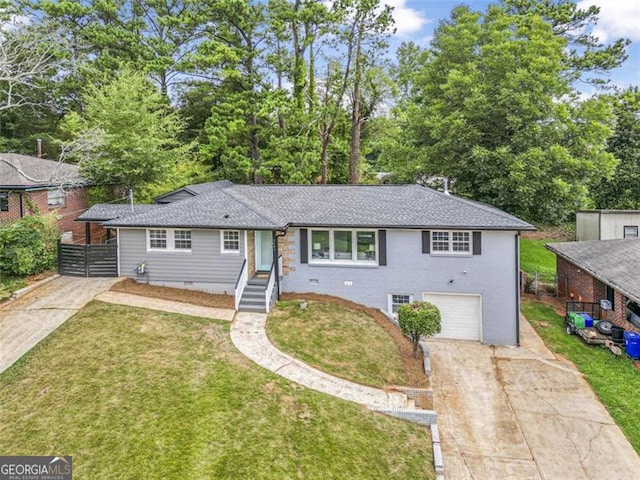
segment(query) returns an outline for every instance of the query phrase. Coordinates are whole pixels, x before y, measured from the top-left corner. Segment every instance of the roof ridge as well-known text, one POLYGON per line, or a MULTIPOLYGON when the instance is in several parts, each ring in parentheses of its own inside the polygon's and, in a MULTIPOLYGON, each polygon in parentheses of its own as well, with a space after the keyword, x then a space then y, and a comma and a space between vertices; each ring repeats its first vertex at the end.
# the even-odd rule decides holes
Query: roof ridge
POLYGON ((220 192, 243 205, 265 220, 275 225, 286 227, 289 222, 283 222, 282 219, 276 218, 272 218, 260 205, 256 205, 252 200, 239 192, 234 191, 235 184, 234 185, 219 189, 220 192))
POLYGON ((448 193, 443 192, 427 187, 422 188, 427 188, 439 195, 454 199, 470 206, 506 219, 514 219, 524 224, 531 225, 529 223, 490 204, 476 200, 466 198, 448 193))

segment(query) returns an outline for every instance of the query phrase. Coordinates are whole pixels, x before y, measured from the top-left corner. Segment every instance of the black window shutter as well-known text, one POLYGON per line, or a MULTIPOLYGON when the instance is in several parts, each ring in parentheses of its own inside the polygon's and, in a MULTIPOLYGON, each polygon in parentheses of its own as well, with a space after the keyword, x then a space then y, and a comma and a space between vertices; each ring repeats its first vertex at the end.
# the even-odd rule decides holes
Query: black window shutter
POLYGON ((386 234, 386 230, 379 230, 378 233, 379 257, 379 266, 387 266, 387 255, 386 234))
POLYGON ((422 231, 422 253, 427 254, 425 253, 430 253, 430 240, 431 236, 430 235, 430 231, 422 231))
POLYGON ((473 255, 481 255, 482 251, 481 232, 475 231, 473 233, 473 255))
POLYGON ((300 263, 304 264, 308 263, 308 233, 307 229, 300 229, 300 263))

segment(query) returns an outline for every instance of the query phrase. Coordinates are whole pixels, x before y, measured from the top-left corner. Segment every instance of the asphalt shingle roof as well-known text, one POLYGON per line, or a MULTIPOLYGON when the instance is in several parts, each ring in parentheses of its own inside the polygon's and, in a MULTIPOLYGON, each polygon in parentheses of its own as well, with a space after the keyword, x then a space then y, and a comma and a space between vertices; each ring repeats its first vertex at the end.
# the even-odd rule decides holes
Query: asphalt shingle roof
POLYGON ((79 221, 93 221, 97 222, 104 221, 126 217, 130 215, 139 214, 148 211, 163 207, 163 205, 157 204, 137 204, 133 206, 133 212, 130 204, 98 204, 91 207, 74 220, 79 221))
POLYGON ((548 249, 589 273, 593 276, 636 301, 640 303, 640 282, 638 278, 638 272, 640 265, 640 239, 620 239, 616 240, 600 240, 573 242, 546 244, 548 249))
POLYGON ((43 187, 85 183, 83 179, 79 174, 77 166, 44 159, 35 157, 11 153, 0 153, 0 187, 5 188, 16 188, 43 187))
POLYGON ((177 201, 162 208, 106 222, 106 226, 148 226, 212 228, 283 229, 289 225, 338 227, 343 226, 362 227, 417 228, 468 228, 506 230, 534 230, 533 226, 494 207, 449 195, 416 185, 353 186, 339 185, 231 185, 224 187, 217 187, 191 198, 177 201))
POLYGON ((218 181, 210 182, 205 183, 188 185, 161 195, 153 199, 157 202, 171 196, 176 193, 181 191, 185 191, 193 195, 197 195, 234 185, 233 183, 227 180, 222 180, 218 181))

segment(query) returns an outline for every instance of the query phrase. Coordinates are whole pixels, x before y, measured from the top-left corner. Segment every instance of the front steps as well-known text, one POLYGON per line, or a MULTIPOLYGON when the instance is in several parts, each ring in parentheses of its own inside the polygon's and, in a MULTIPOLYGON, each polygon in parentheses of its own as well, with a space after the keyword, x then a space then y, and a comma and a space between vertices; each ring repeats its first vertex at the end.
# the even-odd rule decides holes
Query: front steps
POLYGON ((268 280, 268 275, 264 275, 259 273, 249 280, 243 292, 239 305, 238 310, 246 312, 266 313, 265 291, 266 291, 268 280))

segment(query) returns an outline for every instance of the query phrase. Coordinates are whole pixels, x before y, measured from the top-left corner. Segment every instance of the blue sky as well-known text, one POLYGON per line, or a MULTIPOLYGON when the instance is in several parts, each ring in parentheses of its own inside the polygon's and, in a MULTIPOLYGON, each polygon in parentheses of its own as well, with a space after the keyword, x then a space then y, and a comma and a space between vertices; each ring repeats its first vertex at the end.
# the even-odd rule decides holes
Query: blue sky
MULTIPOLYGON (((630 39, 632 43, 628 48, 629 57, 623 66, 613 71, 609 77, 613 83, 621 87, 627 87, 631 85, 640 86, 640 0, 576 0, 578 4, 584 8, 590 5, 596 5, 600 7, 600 19, 593 33, 599 37, 602 42, 606 43, 622 37, 630 39)), ((402 41, 413 41, 424 46, 428 45, 434 29, 438 24, 440 20, 448 17, 453 7, 461 3, 465 3, 475 10, 484 11, 489 3, 494 3, 486 0, 383 0, 383 2, 394 7, 394 15, 397 31, 392 41, 392 48, 402 41)))

